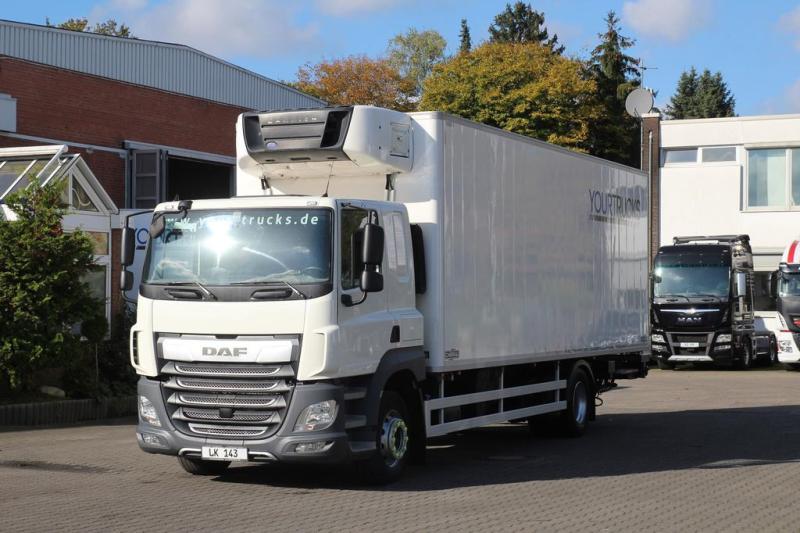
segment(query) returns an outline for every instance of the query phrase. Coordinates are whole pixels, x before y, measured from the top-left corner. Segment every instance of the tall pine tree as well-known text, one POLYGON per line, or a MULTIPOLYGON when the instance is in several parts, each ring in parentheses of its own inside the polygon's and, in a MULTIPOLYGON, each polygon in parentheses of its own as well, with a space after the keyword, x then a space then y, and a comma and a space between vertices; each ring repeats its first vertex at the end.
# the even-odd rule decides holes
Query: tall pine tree
POLYGON ((731 93, 720 72, 713 74, 706 68, 700 75, 693 66, 688 72, 684 70, 679 79, 676 92, 672 97, 666 111, 670 118, 675 119, 710 118, 729 117, 735 115, 735 99, 731 93))
POLYGON ((459 51, 463 53, 471 50, 472 46, 471 37, 469 27, 467 23, 467 20, 462 18, 460 25, 460 31, 459 35, 460 39, 460 44, 459 51))
POLYGON ((545 23, 544 14, 533 9, 530 5, 518 0, 513 6, 507 4, 504 10, 494 18, 494 22, 489 27, 490 42, 501 43, 522 43, 535 42, 549 47, 554 53, 561 54, 564 50, 564 46, 558 44, 558 37, 555 33, 550 39, 545 23))
POLYGON ((610 11, 606 17, 606 32, 598 34, 600 42, 592 51, 590 61, 590 71, 597 84, 599 101, 603 109, 602 117, 592 125, 591 145, 593 154, 603 158, 634 166, 639 164, 639 130, 637 120, 625 112, 625 100, 628 94, 639 85, 639 61, 625 52, 634 45, 635 41, 621 34, 620 21, 614 12, 610 11))

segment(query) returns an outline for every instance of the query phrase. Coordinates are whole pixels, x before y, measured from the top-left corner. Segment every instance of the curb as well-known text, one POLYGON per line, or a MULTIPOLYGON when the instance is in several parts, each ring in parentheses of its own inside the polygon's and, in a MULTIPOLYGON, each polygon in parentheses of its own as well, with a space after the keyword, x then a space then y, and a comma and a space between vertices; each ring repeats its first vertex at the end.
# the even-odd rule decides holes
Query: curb
POLYGON ((31 426, 61 424, 67 424, 77 422, 129 416, 137 414, 136 396, 130 396, 104 399, 64 400, 48 402, 2 405, 0 407, 0 426, 31 426))

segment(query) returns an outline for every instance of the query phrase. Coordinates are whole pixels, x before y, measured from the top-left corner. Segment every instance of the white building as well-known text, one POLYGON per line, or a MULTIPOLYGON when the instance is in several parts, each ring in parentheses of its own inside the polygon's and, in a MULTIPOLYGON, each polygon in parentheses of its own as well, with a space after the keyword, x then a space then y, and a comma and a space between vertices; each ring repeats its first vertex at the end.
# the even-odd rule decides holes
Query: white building
POLYGON ((653 181, 660 190, 655 211, 659 222, 658 239, 661 245, 672 244, 672 237, 691 235, 747 234, 751 240, 756 271, 756 311, 768 311, 775 308, 768 296, 768 273, 777 269, 783 248, 800 234, 800 115, 783 115, 661 121, 658 129, 658 117, 651 116, 645 122, 645 129, 653 129, 660 138, 660 165, 653 181))

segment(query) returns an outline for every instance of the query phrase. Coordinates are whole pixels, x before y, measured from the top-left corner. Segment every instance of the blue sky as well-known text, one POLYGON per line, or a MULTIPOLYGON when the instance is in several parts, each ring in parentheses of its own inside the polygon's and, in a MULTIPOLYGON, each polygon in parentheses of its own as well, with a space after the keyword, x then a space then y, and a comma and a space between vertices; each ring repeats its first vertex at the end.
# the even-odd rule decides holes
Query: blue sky
MULTIPOLYGON (((292 81, 300 64, 354 54, 383 55, 389 38, 411 27, 437 30, 447 39, 449 52, 458 46, 459 19, 467 18, 475 44, 487 38, 487 27, 506 2, 489 0, 97 0, 60 1, 30 0, 5 4, 2 18, 42 24, 47 16, 55 23, 70 17, 87 16, 92 22, 112 17, 129 24, 138 37, 187 44, 274 79, 292 81)), ((664 105, 674 91, 680 73, 691 66, 721 71, 735 96, 737 114, 800 113, 800 1, 694 0, 624 0, 603 2, 595 0, 537 0, 530 3, 545 15, 548 28, 559 35, 569 54, 585 57, 596 43, 606 11, 613 10, 621 17, 623 32, 637 40, 631 54, 642 58, 646 65, 655 68, 647 71, 644 84, 658 91, 657 105, 664 105)))

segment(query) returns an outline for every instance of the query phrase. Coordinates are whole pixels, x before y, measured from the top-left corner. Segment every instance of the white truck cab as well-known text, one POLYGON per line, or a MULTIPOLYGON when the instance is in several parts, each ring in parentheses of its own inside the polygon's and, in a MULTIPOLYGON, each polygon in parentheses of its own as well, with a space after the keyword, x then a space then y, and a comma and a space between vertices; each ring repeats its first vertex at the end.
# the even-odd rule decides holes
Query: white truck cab
POLYGON ((800 241, 794 240, 785 249, 779 265, 779 269, 772 273, 770 281, 770 288, 772 296, 776 298, 777 323, 778 327, 775 332, 778 345, 778 361, 796 369, 800 368, 800 241))
MULTIPOLYGON (((408 114, 367 106, 242 114, 237 124, 237 198, 170 202, 155 207, 138 294, 137 320, 131 331, 131 362, 140 376, 138 442, 146 452, 177 455, 186 471, 198 474, 220 473, 233 461, 356 462, 370 480, 385 482, 398 478, 406 462, 423 457, 426 438, 492 423, 563 411, 565 432, 579 435, 594 416, 594 397, 619 377, 644 377, 649 346, 647 326, 647 181, 641 172, 439 113, 408 114)), ((123 265, 132 264, 133 231, 123 230, 123 265)), ((131 288, 131 272, 123 272, 122 289, 131 288)))

